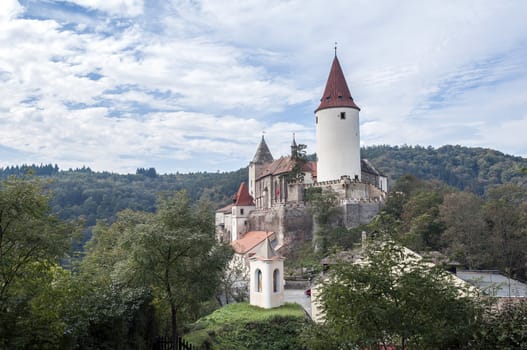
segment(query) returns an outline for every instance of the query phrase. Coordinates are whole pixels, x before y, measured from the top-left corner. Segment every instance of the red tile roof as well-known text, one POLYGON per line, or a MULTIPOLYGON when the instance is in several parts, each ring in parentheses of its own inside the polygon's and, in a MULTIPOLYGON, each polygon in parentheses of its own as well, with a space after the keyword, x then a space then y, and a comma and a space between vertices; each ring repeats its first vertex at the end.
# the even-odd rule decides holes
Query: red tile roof
POLYGON ((335 55, 323 95, 321 99, 321 103, 315 111, 316 112, 322 109, 340 107, 349 107, 361 110, 354 102, 350 92, 337 57, 335 55))
POLYGON ((234 205, 237 206, 254 206, 253 198, 250 195, 246 186, 244 182, 242 182, 234 199, 234 205))
POLYGON ((265 240, 268 236, 271 237, 274 235, 274 232, 258 231, 251 231, 246 233, 243 237, 231 243, 231 245, 236 253, 241 254, 245 254, 265 240))

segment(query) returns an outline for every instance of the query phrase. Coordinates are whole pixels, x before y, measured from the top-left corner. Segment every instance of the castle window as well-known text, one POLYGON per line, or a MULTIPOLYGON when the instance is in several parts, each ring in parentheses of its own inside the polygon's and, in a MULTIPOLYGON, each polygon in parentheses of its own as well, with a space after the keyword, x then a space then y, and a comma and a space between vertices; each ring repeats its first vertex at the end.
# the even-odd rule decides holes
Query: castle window
POLYGON ((316 124, 318 124, 318 116, 316 116, 316 124))
POLYGON ((242 207, 240 210, 240 215, 243 215, 244 214, 244 210, 242 207))
POLYGON ((346 113, 345 112, 341 112, 340 114, 340 118, 341 120, 345 120, 346 118, 346 113))
POLYGON ((255 271, 256 277, 256 284, 255 288, 257 292, 262 292, 262 273, 260 269, 258 269, 255 271))
POLYGON ((273 273, 273 292, 277 293, 278 292, 280 291, 280 273, 279 269, 275 269, 273 273))

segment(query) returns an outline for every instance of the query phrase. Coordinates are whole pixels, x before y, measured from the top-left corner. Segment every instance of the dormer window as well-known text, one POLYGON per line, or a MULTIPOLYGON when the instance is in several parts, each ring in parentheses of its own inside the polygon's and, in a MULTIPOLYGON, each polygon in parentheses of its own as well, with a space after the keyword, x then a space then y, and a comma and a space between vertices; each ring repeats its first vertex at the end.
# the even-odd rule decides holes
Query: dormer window
POLYGON ((346 118, 346 113, 344 112, 340 112, 340 118, 341 120, 345 120, 346 118))

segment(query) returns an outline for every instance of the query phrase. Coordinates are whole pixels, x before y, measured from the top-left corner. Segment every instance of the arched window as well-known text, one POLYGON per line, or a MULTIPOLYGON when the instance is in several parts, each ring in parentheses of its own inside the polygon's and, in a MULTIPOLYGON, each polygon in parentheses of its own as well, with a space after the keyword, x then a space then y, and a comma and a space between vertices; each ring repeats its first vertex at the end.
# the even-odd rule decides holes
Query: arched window
POLYGON ((275 269, 273 273, 273 292, 277 293, 278 292, 280 291, 280 273, 279 269, 275 269))
POLYGON ((255 280, 256 284, 255 288, 257 292, 262 292, 262 273, 260 269, 256 269, 255 274, 256 274, 256 278, 255 280))

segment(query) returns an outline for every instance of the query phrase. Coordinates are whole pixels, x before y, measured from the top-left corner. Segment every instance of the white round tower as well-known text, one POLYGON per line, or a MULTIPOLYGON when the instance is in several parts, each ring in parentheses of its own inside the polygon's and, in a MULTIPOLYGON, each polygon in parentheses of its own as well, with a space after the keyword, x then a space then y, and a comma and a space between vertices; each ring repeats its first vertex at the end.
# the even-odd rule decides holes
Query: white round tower
POLYGON ((335 55, 323 95, 319 107, 315 110, 317 143, 317 182, 337 180, 344 176, 348 176, 352 179, 361 180, 360 140, 359 123, 359 113, 360 109, 354 102, 348 87, 339 62, 337 56, 335 55))

